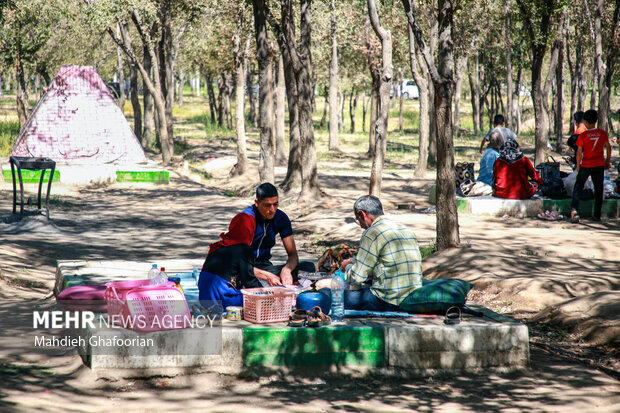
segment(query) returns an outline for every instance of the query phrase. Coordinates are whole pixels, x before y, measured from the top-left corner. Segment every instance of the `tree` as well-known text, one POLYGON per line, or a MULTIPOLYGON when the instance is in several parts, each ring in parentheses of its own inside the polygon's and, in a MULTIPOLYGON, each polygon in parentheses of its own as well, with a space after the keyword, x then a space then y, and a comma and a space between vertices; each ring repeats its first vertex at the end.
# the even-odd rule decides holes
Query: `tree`
POLYGON ((312 116, 314 91, 311 72, 312 66, 311 37, 312 33, 311 16, 311 0, 300 0, 300 34, 298 43, 295 34, 295 16, 292 0, 281 0, 281 16, 280 23, 276 20, 267 6, 262 4, 269 18, 270 24, 275 32, 279 47, 283 57, 286 86, 289 106, 290 138, 289 169, 284 183, 289 190, 291 187, 289 178, 299 166, 301 170, 301 191, 298 199, 317 201, 322 195, 318 181, 316 154, 312 116), (299 144, 293 140, 299 132, 299 144))
POLYGON ((253 0, 254 22, 256 42, 258 66, 259 88, 259 114, 260 136, 259 173, 260 182, 274 182, 274 160, 272 134, 273 132, 271 119, 273 108, 272 102, 270 45, 268 40, 267 21, 268 6, 264 0, 253 0))
POLYGON ((403 6, 417 43, 423 54, 436 91, 435 98, 435 105, 437 124, 437 220, 436 229, 438 250, 459 246, 460 242, 459 235, 456 196, 456 188, 454 182, 454 151, 451 121, 452 121, 451 111, 454 88, 453 72, 454 68, 452 31, 455 8, 454 0, 438 0, 436 14, 439 38, 437 60, 430 52, 414 14, 409 0, 402 0, 403 6))
POLYGON ((242 42, 243 24, 245 20, 244 11, 244 2, 239 2, 237 9, 236 30, 232 40, 232 49, 234 62, 235 84, 236 82, 235 93, 235 120, 237 143, 237 162, 234 169, 230 172, 234 175, 244 175, 248 170, 248 165, 245 130, 245 113, 244 109, 245 99, 243 86, 245 81, 245 72, 244 67, 245 53, 245 48, 242 48, 242 42))
POLYGON ((391 31, 381 26, 374 0, 368 0, 368 6, 369 18, 374 31, 377 36, 381 41, 382 49, 382 67, 379 86, 378 113, 375 123, 370 127, 375 129, 375 148, 371 172, 369 193, 380 198, 381 190, 382 176, 387 140, 387 132, 389 113, 390 90, 392 85, 393 72, 392 63, 392 40, 391 31))
POLYGON ((535 164, 544 162, 545 154, 547 147, 548 119, 544 99, 546 95, 543 92, 543 65, 549 42, 554 40, 557 17, 563 6, 562 2, 554 0, 516 0, 519 8, 521 18, 527 34, 526 38, 530 48, 531 62, 532 95, 535 117, 535 164))
POLYGON ((338 75, 338 49, 337 24, 335 10, 335 1, 331 0, 331 55, 329 71, 329 150, 339 150, 338 129, 338 113, 337 109, 338 103, 338 88, 339 84, 338 75))

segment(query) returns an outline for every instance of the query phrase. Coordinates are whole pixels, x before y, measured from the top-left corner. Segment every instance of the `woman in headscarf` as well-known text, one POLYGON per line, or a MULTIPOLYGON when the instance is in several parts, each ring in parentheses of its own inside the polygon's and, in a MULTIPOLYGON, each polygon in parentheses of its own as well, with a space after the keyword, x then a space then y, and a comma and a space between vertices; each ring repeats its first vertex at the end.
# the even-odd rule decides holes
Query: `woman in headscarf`
POLYGON ((520 150, 517 142, 513 140, 509 140, 502 145, 499 151, 500 155, 494 164, 494 177, 493 188, 495 197, 510 199, 528 199, 532 197, 536 190, 536 186, 532 184, 528 178, 542 185, 543 181, 528 158, 524 156, 520 150))

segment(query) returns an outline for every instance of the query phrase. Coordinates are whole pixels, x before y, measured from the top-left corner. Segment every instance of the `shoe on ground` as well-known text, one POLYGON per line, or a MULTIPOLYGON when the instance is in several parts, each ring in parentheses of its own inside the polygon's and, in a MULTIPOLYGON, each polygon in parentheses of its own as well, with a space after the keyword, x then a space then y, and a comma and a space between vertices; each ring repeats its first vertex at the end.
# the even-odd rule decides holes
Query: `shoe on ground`
POLYGON ((578 214, 575 214, 575 215, 571 217, 571 222, 574 223, 578 223, 580 222, 580 218, 578 214))

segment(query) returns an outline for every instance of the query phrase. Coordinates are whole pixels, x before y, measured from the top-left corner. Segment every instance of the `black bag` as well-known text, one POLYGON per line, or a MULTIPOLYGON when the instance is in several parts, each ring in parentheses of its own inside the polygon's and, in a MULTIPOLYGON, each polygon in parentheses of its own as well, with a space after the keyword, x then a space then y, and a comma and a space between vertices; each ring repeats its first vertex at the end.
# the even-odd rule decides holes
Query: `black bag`
POLYGON ((467 196, 473 185, 476 182, 474 172, 474 163, 459 162, 455 166, 455 176, 456 190, 458 195, 463 196, 467 196))
POLYGON ((567 141, 567 145, 571 148, 576 152, 577 151, 577 147, 576 142, 579 135, 574 134, 569 137, 567 141))
POLYGON ((556 162, 553 157, 549 157, 553 161, 542 163, 536 166, 536 168, 541 176, 543 183, 541 187, 541 191, 544 196, 554 199, 563 199, 568 197, 566 190, 565 190, 563 181, 561 177, 559 162, 556 162))

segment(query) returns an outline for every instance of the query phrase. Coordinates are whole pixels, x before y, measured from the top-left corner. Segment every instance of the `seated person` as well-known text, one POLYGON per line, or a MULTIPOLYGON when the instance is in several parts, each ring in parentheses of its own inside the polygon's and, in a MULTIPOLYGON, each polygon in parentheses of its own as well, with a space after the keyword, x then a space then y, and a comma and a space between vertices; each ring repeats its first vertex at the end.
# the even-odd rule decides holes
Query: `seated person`
POLYGON ((392 221, 384 216, 380 199, 371 195, 366 195, 359 198, 354 205, 354 214, 360 226, 365 230, 361 237, 359 251, 355 259, 343 260, 341 268, 345 275, 345 281, 356 284, 370 282, 370 287, 357 290, 344 290, 344 309, 386 311, 398 311, 400 302, 406 298, 412 291, 422 286, 421 257, 416 237, 408 228, 392 221))
POLYGON ((584 123, 584 111, 578 111, 573 114, 574 126, 574 130, 573 134, 567 141, 567 145, 574 151, 572 156, 569 157, 567 161, 572 168, 575 169, 576 163, 576 157, 577 147, 576 143, 579 135, 587 130, 587 128, 584 123))
POLYGON ((297 270, 314 272, 314 264, 310 262, 299 262, 290 220, 284 212, 278 209, 278 191, 271 183, 264 183, 257 188, 255 202, 233 218, 230 223, 228 232, 220 234, 221 240, 211 244, 199 278, 199 299, 204 300, 222 300, 224 305, 242 305, 242 296, 238 289, 275 285, 290 285, 297 281, 297 270), (271 250, 279 234, 288 257, 286 264, 276 265, 271 264, 271 250))
POLYGON ((493 122, 494 128, 489 131, 483 138, 481 142, 480 149, 480 154, 483 154, 483 150, 486 143, 490 141, 490 136, 491 132, 495 131, 499 131, 502 135, 505 142, 512 140, 516 140, 517 136, 513 131, 505 127, 505 119, 502 114, 498 114, 494 116, 493 122))
POLYGON ((504 139, 500 131, 496 130, 490 132, 489 144, 480 161, 479 178, 469 191, 468 196, 477 196, 492 195, 493 191, 492 185, 493 183, 493 168, 495 161, 500 157, 499 149, 504 142, 504 139))
POLYGON ((528 199, 532 197, 537 189, 528 179, 529 178, 541 185, 543 182, 539 174, 535 169, 529 159, 522 154, 516 141, 511 140, 503 144, 500 148, 500 155, 494 165, 494 177, 493 188, 495 197, 510 199, 528 199))

